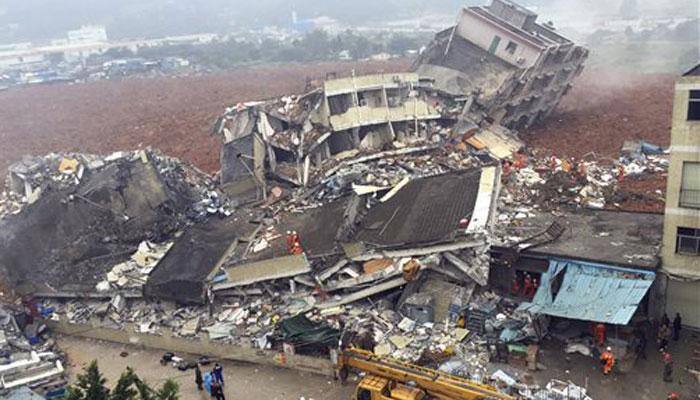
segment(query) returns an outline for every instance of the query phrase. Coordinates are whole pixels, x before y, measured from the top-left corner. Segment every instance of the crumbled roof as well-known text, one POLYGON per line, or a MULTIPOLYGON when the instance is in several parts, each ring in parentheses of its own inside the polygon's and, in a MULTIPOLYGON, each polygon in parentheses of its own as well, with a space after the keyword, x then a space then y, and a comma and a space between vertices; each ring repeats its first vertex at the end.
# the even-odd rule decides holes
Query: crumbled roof
POLYGON ((158 264, 151 274, 145 286, 145 293, 156 298, 184 303, 198 303, 203 300, 204 290, 204 281, 226 254, 237 238, 244 238, 251 234, 256 227, 252 224, 248 223, 239 216, 225 219, 209 219, 206 223, 194 225, 188 229, 177 239, 169 252, 158 264))
POLYGON ((579 209, 574 212, 566 211, 559 211, 555 213, 542 213, 536 212, 535 216, 519 220, 518 226, 513 227, 513 233, 544 231, 555 219, 565 227, 564 233, 557 239, 549 243, 527 250, 529 254, 563 257, 622 266, 630 266, 653 269, 659 265, 658 255, 662 239, 663 215, 601 210, 579 209))
POLYGON ((360 224, 360 228, 354 240, 381 246, 395 246, 413 243, 427 243, 443 241, 452 237, 458 229, 460 220, 469 216, 473 211, 479 186, 481 170, 475 169, 419 179, 410 182, 390 199, 371 208, 360 224))

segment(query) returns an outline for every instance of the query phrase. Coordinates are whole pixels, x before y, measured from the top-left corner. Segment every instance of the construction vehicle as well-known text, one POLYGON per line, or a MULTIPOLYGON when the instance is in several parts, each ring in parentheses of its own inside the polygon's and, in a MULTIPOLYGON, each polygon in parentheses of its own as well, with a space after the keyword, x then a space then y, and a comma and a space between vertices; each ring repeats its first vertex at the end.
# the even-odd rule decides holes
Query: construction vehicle
POLYGON ((494 387, 427 368, 376 355, 371 352, 354 348, 348 348, 339 355, 337 364, 339 377, 344 383, 347 379, 350 369, 355 369, 367 373, 357 386, 353 400, 427 400, 431 399, 448 400, 515 400, 514 397, 501 393, 494 387))

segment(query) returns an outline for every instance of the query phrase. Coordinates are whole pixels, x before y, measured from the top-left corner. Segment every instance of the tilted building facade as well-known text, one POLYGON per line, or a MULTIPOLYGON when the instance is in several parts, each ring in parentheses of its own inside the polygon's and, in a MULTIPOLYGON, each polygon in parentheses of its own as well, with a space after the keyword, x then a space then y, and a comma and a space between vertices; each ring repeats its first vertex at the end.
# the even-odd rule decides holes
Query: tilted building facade
POLYGON ((547 117, 570 88, 572 81, 582 70, 588 51, 555 31, 551 24, 537 24, 537 14, 507 0, 493 0, 490 6, 466 7, 461 10, 456 25, 439 33, 414 63, 412 69, 420 75, 434 79, 436 88, 455 95, 473 96, 474 101, 472 111, 481 113, 495 122, 512 129, 523 129, 547 117))

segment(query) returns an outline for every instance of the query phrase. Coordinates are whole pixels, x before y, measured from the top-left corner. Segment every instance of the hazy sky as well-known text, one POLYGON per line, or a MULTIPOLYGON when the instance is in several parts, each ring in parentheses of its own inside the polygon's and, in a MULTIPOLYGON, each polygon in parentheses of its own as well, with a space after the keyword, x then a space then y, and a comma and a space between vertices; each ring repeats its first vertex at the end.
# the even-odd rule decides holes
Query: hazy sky
MULTIPOLYGON (((461 5, 486 4, 489 0, 256 0, 0 0, 0 42, 49 39, 63 36, 67 30, 91 23, 107 25, 109 35, 114 38, 161 36, 168 35, 209 32, 229 32, 241 27, 260 27, 266 25, 284 25, 290 23, 292 10, 296 11, 300 18, 311 18, 319 16, 328 16, 350 26, 361 24, 412 18, 433 14, 455 15, 461 5)), ((618 14, 622 0, 521 0, 522 4, 535 8, 544 20, 553 20, 557 26, 591 24, 603 17, 611 17, 618 14)), ((698 17, 698 0, 636 0, 640 13, 647 14, 698 17)))

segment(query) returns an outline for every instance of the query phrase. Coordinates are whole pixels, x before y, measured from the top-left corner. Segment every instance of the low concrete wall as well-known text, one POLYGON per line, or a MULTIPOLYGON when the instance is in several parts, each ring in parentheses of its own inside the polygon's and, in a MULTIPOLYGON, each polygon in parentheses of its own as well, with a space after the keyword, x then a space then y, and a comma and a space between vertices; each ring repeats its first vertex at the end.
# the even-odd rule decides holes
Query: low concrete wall
POLYGON ((134 332, 134 327, 128 325, 122 330, 113 329, 89 324, 73 324, 61 321, 46 321, 47 326, 55 332, 66 335, 75 336, 124 344, 134 345, 178 353, 187 353, 197 355, 202 355, 215 359, 239 361, 257 364, 280 367, 333 377, 333 366, 331 360, 300 355, 290 355, 277 351, 271 351, 214 342, 204 338, 187 339, 173 336, 166 332, 162 336, 134 332))

